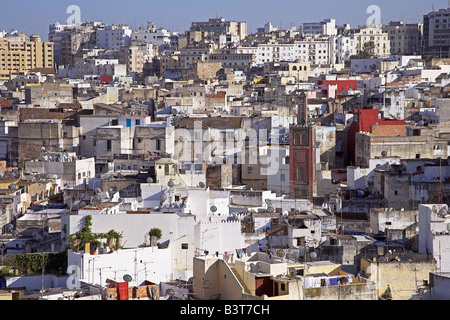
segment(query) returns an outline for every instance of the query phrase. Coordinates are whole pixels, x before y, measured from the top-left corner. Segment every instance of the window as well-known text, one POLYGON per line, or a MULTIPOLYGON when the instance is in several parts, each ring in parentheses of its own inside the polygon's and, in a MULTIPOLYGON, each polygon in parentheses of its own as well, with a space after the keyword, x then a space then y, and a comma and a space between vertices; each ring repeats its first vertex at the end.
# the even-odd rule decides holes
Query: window
POLYGON ((253 172, 253 167, 248 167, 247 170, 248 174, 252 174, 253 172))
POLYGON ((140 119, 136 119, 135 121, 135 125, 140 125, 141 124, 141 120, 140 119))
POLYGON ((108 151, 110 151, 112 146, 112 141, 110 140, 106 140, 107 147, 106 145, 107 152, 108 151))

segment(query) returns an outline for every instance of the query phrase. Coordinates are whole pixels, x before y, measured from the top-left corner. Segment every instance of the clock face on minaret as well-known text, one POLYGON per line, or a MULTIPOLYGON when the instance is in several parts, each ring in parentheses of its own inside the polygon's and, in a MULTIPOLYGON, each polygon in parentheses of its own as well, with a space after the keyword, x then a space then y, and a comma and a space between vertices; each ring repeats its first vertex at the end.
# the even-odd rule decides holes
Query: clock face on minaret
POLYGON ((303 92, 297 99, 298 104, 297 125, 290 127, 290 195, 291 199, 309 199, 311 200, 315 193, 315 129, 308 123, 307 100, 306 96, 303 92))

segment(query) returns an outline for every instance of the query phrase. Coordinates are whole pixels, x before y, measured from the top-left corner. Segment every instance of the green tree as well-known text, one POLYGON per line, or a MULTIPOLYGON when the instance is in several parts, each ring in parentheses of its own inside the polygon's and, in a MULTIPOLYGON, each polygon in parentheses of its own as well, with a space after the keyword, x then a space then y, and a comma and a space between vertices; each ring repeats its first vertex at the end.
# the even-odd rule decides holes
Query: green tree
POLYGON ((150 245, 152 246, 156 246, 159 239, 161 239, 162 235, 162 231, 158 228, 153 228, 149 231, 150 241, 150 245))
POLYGON ((351 56, 350 59, 367 59, 372 58, 375 54, 375 44, 373 41, 369 41, 365 43, 364 42, 363 49, 356 55, 351 56))
POLYGON ((162 235, 162 231, 158 228, 152 228, 149 232, 149 236, 152 237, 156 237, 158 240, 161 239, 162 235))

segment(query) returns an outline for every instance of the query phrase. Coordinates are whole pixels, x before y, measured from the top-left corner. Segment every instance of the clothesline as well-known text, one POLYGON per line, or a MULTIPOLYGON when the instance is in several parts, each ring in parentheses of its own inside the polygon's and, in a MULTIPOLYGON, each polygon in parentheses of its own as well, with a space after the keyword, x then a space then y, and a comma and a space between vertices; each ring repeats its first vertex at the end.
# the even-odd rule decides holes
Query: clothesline
POLYGON ((306 288, 316 288, 324 286, 334 286, 352 283, 353 279, 353 275, 345 275, 343 276, 337 276, 327 277, 329 276, 321 277, 304 277, 303 280, 303 287, 306 288))

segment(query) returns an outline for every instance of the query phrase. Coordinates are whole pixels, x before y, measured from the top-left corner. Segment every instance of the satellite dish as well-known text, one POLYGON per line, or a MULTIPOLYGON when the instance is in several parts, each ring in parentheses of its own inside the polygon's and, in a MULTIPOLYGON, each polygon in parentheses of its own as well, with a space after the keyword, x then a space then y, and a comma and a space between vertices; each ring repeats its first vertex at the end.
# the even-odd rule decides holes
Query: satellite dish
POLYGON ((276 251, 276 255, 281 258, 283 258, 285 256, 285 252, 282 250, 280 249, 276 251))
POLYGON ((216 212, 217 211, 217 207, 215 206, 211 206, 210 208, 211 212, 216 212))
POLYGON ((290 253, 286 253, 285 258, 286 256, 286 259, 290 260, 291 258, 291 254, 290 253))
POLYGON ((310 258, 314 260, 315 259, 317 258, 317 253, 313 252, 310 253, 310 258))
POLYGON ((142 203, 143 202, 143 198, 139 196, 139 197, 136 198, 136 199, 138 203, 142 203))
POLYGON ((154 182, 153 178, 149 177, 148 177, 146 181, 148 182, 146 183, 153 183, 154 182))
POLYGON ((165 295, 169 297, 170 298, 171 298, 175 295, 175 291, 174 290, 169 288, 169 289, 166 290, 165 295))
POLYGON ((91 205, 95 206, 99 206, 101 203, 101 197, 97 195, 93 195, 95 196, 92 196, 90 200, 91 204, 91 205))
POLYGON ((160 199, 162 201, 163 201, 167 200, 167 196, 165 194, 161 194, 160 199))
POLYGON ((296 275, 297 273, 296 269, 291 267, 289 270, 289 274, 292 276, 296 275))
POLYGON ((377 261, 382 262, 387 262, 387 261, 386 257, 382 256, 379 256, 377 259, 377 261))
POLYGON ((386 157, 387 156, 387 152, 386 151, 382 151, 381 153, 382 157, 386 157))
POLYGON ((262 267, 262 263, 261 262, 257 262, 256 265, 257 270, 260 271, 262 267))
POLYGON ((94 190, 95 194, 99 194, 103 191, 99 188, 95 188, 94 190))
POLYGON ((168 185, 169 189, 170 188, 174 187, 174 185, 173 181, 169 181, 167 185, 168 185))
POLYGON ((126 282, 130 282, 132 281, 132 277, 128 274, 126 274, 123 276, 123 280, 126 282))
POLYGON ((82 201, 79 203, 79 207, 82 208, 86 206, 88 204, 84 201, 82 201))
POLYGON ((13 229, 13 225, 10 223, 9 223, 5 225, 5 229, 7 233, 10 233, 13 229))
POLYGON ((79 195, 79 199, 84 199, 85 198, 85 194, 84 193, 80 193, 79 195))
POLYGON ((371 234, 372 233, 372 229, 369 227, 368 226, 365 230, 366 234, 371 234))
POLYGON ((20 233, 16 230, 12 230, 11 233, 14 237, 17 237, 19 234, 20 233))
POLYGON ((205 188, 205 183, 201 182, 199 184, 200 189, 201 188, 205 188))
POLYGON ((269 206, 267 209, 267 210, 269 213, 273 213, 275 211, 273 207, 269 206))
POLYGON ((123 198, 119 198, 118 201, 120 202, 124 202, 124 199, 123 198))
POLYGON ((43 236, 41 235, 37 235, 35 238, 35 240, 39 242, 43 240, 43 236))
POLYGON ((254 263, 251 263, 250 266, 250 270, 252 273, 256 271, 255 270, 256 267, 254 263))
POLYGON ((299 259, 299 253, 295 252, 291 255, 291 259, 295 261, 298 261, 299 259))
POLYGON ((438 207, 435 205, 432 206, 432 211, 433 213, 437 213, 438 211, 438 207))
POLYGON ((39 233, 35 231, 32 233, 32 237, 36 239, 36 238, 39 234, 39 233))
POLYGON ((13 167, 17 167, 18 164, 15 160, 13 163, 13 167))

